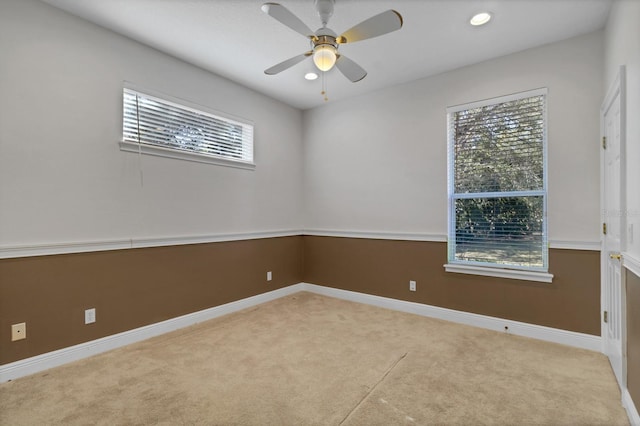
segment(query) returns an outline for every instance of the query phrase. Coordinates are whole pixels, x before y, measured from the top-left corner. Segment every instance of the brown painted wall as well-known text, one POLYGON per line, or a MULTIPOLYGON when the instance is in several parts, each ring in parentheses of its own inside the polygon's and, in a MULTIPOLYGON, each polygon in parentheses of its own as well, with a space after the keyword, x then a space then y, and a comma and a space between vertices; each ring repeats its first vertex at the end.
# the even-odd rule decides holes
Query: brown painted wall
POLYGON ((640 411, 640 277, 627 270, 626 274, 627 300, 626 308, 627 312, 627 388, 636 406, 636 410, 640 411))
POLYGON ((9 259, 0 260, 0 365, 219 305, 301 282, 303 262, 303 236, 203 244, 9 259), (10 324, 27 322, 27 339, 11 343, 10 324), (84 309, 96 307, 96 324, 84 325, 84 309), (273 281, 267 282, 265 273, 273 270, 273 281))
POLYGON ((555 276, 552 284, 444 272, 443 266, 447 260, 447 243, 306 236, 304 242, 304 281, 309 283, 415 302, 546 326, 600 336, 600 255, 599 251, 550 250, 550 271, 555 276), (417 291, 411 293, 408 289, 409 280, 417 280, 417 291))
POLYGON ((242 241, 62 255, 30 257, 0 260, 0 365, 226 303, 297 283, 304 282, 416 302, 596 335, 600 332, 599 251, 550 250, 550 270, 556 276, 551 284, 446 273, 443 268, 446 258, 446 243, 328 237, 296 236, 242 241), (27 340, 10 342, 10 324, 27 322, 27 340), (97 323, 84 325, 84 310, 92 307, 97 309, 97 323), (417 280, 418 292, 408 292, 408 280, 417 280), (266 282, 267 270, 273 271, 274 281, 266 282))

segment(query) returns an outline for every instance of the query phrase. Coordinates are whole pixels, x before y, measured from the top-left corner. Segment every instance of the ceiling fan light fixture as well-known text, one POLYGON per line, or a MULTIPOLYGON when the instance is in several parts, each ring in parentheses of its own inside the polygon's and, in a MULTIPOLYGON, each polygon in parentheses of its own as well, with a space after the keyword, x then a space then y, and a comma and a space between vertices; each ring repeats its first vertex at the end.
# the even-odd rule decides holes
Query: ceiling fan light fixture
POLYGON ((337 59, 336 50, 334 46, 327 44, 323 44, 317 46, 314 51, 313 55, 313 59, 314 63, 319 70, 324 72, 328 71, 333 68, 337 59))
POLYGON ((314 72, 307 72, 304 77, 307 80, 311 80, 309 81, 315 80, 318 78, 318 74, 314 72))
POLYGON ((483 25, 487 23, 491 20, 492 16, 491 13, 487 12, 482 12, 475 14, 469 21, 472 26, 479 26, 483 25))
MULTIPOLYGON (((390 9, 369 18, 352 27, 339 36, 327 25, 332 14, 335 0, 315 0, 316 9, 322 21, 322 27, 313 32, 304 22, 285 7, 277 3, 268 2, 263 4, 262 8, 264 12, 292 30, 305 37, 310 43, 311 50, 295 56, 266 69, 264 73, 268 75, 274 75, 290 68, 311 56, 318 73, 330 71, 334 66, 348 79, 354 83, 362 80, 368 74, 363 68, 347 57, 338 53, 339 44, 352 43, 377 37, 400 29, 403 25, 403 18, 397 11, 390 9)), ((324 94, 326 99, 326 90, 323 90, 324 94)))

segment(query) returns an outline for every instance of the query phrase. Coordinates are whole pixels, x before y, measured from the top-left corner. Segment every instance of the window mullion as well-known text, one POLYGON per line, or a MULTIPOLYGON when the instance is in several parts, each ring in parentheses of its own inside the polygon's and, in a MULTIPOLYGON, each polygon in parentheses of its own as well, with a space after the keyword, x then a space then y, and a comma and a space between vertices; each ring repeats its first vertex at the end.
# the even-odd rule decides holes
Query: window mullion
POLYGON ((532 191, 521 191, 499 192, 489 192, 467 193, 455 193, 451 195, 454 199, 463 199, 486 198, 496 198, 517 197, 540 196, 546 195, 546 191, 542 190, 536 190, 532 191))

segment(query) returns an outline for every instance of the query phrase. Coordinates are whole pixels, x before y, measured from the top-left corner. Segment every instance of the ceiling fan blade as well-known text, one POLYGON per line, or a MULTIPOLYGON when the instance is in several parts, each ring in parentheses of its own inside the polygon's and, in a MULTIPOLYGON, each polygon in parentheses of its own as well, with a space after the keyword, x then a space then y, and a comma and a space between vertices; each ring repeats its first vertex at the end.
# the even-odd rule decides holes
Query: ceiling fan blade
POLYGON ((343 55, 339 55, 336 61, 336 66, 339 70, 344 75, 350 80, 355 83, 363 79, 368 74, 365 70, 356 63, 343 55))
POLYGON ((350 43, 375 37, 395 31, 401 28, 403 24, 403 18, 396 10, 388 10, 363 21, 345 32, 337 38, 337 43, 350 43))
POLYGON ((314 33, 307 25, 285 7, 276 3, 264 3, 261 8, 266 13, 288 27, 306 37, 312 37, 314 33))
POLYGON ((279 73, 297 64, 302 61, 306 58, 312 55, 313 51, 309 51, 286 60, 265 70, 264 73, 268 75, 274 75, 279 73))

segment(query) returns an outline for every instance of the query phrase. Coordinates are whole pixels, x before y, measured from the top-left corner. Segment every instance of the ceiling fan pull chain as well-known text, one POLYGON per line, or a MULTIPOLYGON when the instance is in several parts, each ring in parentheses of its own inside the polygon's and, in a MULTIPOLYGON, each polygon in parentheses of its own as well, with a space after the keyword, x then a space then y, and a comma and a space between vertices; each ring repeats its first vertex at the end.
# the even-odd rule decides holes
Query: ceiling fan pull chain
POLYGON ((321 95, 325 96, 324 97, 324 100, 325 102, 329 100, 328 99, 326 92, 326 83, 325 76, 326 72, 322 72, 321 78, 322 80, 322 88, 321 95))

